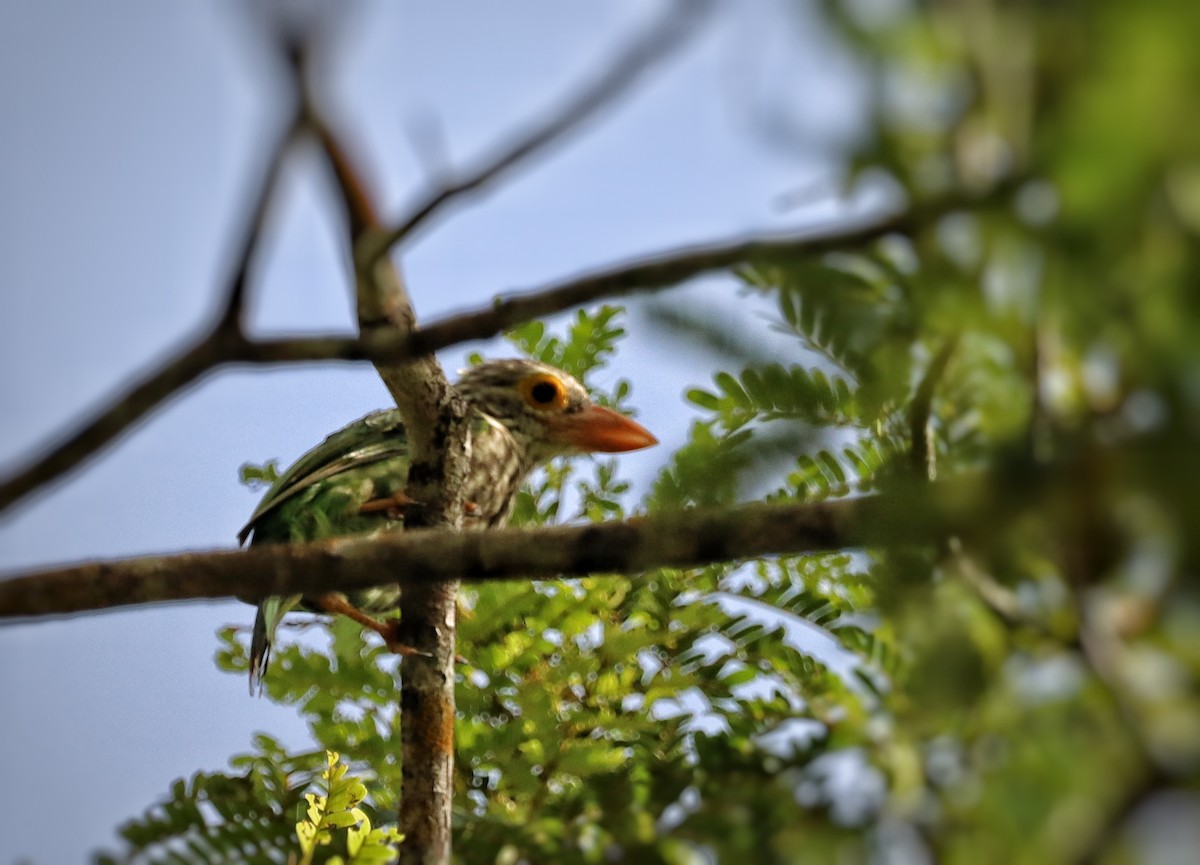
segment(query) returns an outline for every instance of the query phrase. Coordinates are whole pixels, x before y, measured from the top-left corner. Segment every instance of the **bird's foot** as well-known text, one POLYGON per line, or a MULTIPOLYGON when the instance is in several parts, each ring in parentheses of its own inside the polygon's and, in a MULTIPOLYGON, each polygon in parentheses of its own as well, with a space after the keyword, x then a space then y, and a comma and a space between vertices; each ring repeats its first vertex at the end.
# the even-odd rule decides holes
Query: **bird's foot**
MULTIPOLYGON (((314 606, 328 613, 343 615, 380 635, 389 651, 402 656, 419 656, 429 658, 435 657, 432 653, 414 648, 402 639, 399 619, 389 619, 381 620, 373 617, 349 603, 345 596, 339 593, 329 593, 311 598, 314 606)), ((459 663, 466 663, 466 659, 457 654, 454 659, 459 663)))
POLYGON ((344 615, 381 636, 389 650, 402 656, 418 655, 432 657, 429 653, 418 650, 400 641, 398 633, 399 620, 381 620, 367 614, 353 605, 341 593, 330 593, 313 598, 314 604, 328 613, 344 615))
POLYGON ((412 656, 418 656, 432 658, 432 654, 415 648, 402 641, 400 637, 400 620, 396 619, 380 621, 381 628, 377 631, 383 639, 386 646, 391 652, 405 657, 412 656))
POLYGON ((383 511, 389 519, 401 519, 404 515, 404 509, 408 504, 421 504, 408 496, 401 490, 392 495, 384 498, 370 500, 362 504, 359 509, 360 514, 374 513, 383 511))
MULTIPOLYGON (((403 656, 419 656, 429 658, 435 657, 432 653, 417 649, 409 645, 401 639, 400 634, 401 621, 397 618, 380 622, 382 628, 377 631, 383 638, 388 649, 394 653, 403 656)), ((455 659, 456 663, 468 663, 463 656, 456 654, 455 659)))

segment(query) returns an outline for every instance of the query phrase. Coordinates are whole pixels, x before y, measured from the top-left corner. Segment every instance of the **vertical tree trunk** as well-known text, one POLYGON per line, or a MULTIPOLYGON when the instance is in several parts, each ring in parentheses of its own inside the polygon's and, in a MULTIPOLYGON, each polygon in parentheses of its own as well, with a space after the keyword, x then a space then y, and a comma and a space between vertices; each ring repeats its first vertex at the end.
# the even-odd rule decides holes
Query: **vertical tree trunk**
POLYGON ((402 750, 403 768, 399 825, 406 838, 400 849, 402 865, 424 865, 451 861, 451 809, 453 789, 455 700, 454 675, 457 582, 406 588, 403 602, 402 641, 434 657, 410 656, 403 659, 401 675, 402 750))
MULTIPOLYGON (((399 850, 404 865, 439 865, 450 862, 454 743, 454 675, 457 581, 405 590, 401 600, 400 641, 424 654, 409 655, 402 660, 400 705, 402 777, 398 822, 405 839, 399 850)), ((435 357, 429 356, 394 364, 376 362, 375 366, 404 417, 411 462, 406 489, 410 501, 405 510, 405 531, 437 526, 460 528, 464 509, 462 491, 468 467, 466 405, 447 380, 435 357)), ((399 273, 388 257, 376 255, 381 224, 361 176, 327 126, 312 112, 347 208, 354 251, 357 312, 361 335, 393 328, 405 333, 417 330, 416 316, 399 273)))

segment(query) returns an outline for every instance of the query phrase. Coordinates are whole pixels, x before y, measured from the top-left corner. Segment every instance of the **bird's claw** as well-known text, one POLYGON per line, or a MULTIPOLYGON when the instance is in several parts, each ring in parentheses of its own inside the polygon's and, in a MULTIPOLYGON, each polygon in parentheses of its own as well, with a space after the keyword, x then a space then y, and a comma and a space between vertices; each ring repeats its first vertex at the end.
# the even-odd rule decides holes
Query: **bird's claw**
MULTIPOLYGON (((384 629, 379 632, 383 638, 386 647, 392 652, 403 657, 418 656, 433 659, 435 655, 411 646, 401 640, 399 635, 400 625, 400 620, 394 620, 384 625, 384 629)), ((465 664, 466 660, 463 656, 455 654, 455 662, 465 664)))
POLYGON ((385 644, 388 649, 395 654, 405 657, 417 656, 429 658, 433 659, 432 653, 422 651, 402 643, 390 640, 385 640, 385 644))
POLYGON ((384 498, 368 500, 359 507, 359 514, 365 514, 383 512, 390 519, 402 519, 404 515, 404 509, 411 504, 421 505, 418 501, 407 496, 405 492, 400 491, 384 498))
POLYGON ((382 627, 379 632, 388 650, 403 657, 418 656, 433 658, 432 654, 415 648, 409 645, 400 638, 400 620, 382 621, 382 627))

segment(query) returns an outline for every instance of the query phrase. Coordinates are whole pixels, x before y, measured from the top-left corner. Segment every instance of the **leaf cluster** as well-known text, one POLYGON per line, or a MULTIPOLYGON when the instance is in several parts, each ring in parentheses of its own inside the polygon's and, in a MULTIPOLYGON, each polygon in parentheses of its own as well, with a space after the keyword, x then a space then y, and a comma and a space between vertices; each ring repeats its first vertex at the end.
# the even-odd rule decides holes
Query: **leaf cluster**
POLYGON ((302 791, 311 776, 311 756, 289 754, 268 736, 256 736, 256 751, 235 760, 235 772, 198 772, 189 779, 175 781, 166 797, 139 817, 126 823, 118 832, 126 847, 120 854, 99 854, 95 860, 100 865, 155 865, 184 862, 229 863, 284 863, 295 844, 293 815, 302 801, 302 791))
POLYGON ((304 817, 295 826, 300 848, 300 865, 312 865, 319 848, 333 845, 338 830, 344 830, 343 840, 347 856, 334 855, 325 860, 330 865, 385 865, 394 861, 399 855, 393 846, 403 840, 403 835, 393 827, 373 828, 370 818, 360 805, 367 795, 366 786, 360 781, 347 775, 348 767, 340 762, 340 756, 333 752, 326 752, 327 765, 321 776, 326 794, 305 793, 306 810, 304 817))
POLYGON ((167 796, 141 816, 128 822, 118 831, 126 846, 121 854, 97 854, 97 865, 143 865, 192 862, 267 865, 326 863, 330 865, 377 865, 395 861, 401 836, 393 826, 373 828, 370 808, 362 805, 367 792, 360 779, 347 774, 348 767, 332 752, 289 753, 270 737, 260 733, 255 739, 255 751, 231 759, 231 772, 196 773, 191 779, 175 781, 167 796), (305 793, 306 788, 317 785, 324 793, 305 793))

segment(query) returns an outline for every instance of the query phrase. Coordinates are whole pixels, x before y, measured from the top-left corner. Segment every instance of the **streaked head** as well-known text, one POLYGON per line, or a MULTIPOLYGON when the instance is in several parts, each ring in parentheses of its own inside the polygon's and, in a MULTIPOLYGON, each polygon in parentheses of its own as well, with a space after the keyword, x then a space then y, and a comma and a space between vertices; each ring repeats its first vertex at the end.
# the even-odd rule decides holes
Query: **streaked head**
POLYGON ((463 396, 479 410, 503 424, 526 449, 533 462, 541 462, 559 454, 572 451, 593 452, 619 452, 641 449, 657 443, 657 439, 638 423, 616 412, 593 403, 580 383, 567 373, 547 364, 527 359, 506 359, 485 362, 463 372, 456 386, 463 396))

